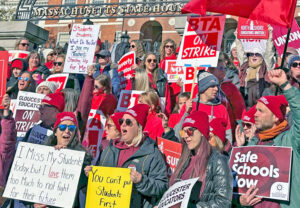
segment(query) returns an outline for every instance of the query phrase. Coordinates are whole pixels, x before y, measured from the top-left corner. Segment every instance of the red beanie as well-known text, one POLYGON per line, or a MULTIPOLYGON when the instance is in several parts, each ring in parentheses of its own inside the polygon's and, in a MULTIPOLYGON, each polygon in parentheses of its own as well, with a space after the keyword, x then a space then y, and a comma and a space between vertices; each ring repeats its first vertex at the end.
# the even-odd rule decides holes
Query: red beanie
POLYGON ((217 118, 213 119, 210 123, 210 133, 211 131, 214 135, 218 136, 223 143, 224 144, 225 144, 226 136, 226 131, 227 121, 225 119, 221 118, 217 118))
POLYGON ((23 62, 21 60, 17 59, 13 61, 12 64, 11 68, 14 69, 12 68, 16 68, 22 70, 23 68, 23 62))
POLYGON ((251 107, 248 111, 243 113, 242 117, 242 121, 247 122, 251 122, 249 123, 255 124, 255 119, 254 115, 256 112, 256 105, 252 106, 254 107, 251 107))
POLYGON ((63 112, 64 108, 65 108, 65 104, 64 95, 62 92, 57 92, 59 93, 54 93, 46 95, 42 101, 42 103, 46 103, 54 106, 61 112, 63 112))
POLYGON ((195 111, 185 118, 182 127, 183 128, 187 126, 194 127, 198 129, 206 138, 208 141, 209 137, 209 126, 208 115, 205 113, 201 111, 195 111))
POLYGON ((74 113, 72 112, 61 112, 63 113, 58 113, 56 117, 56 121, 54 125, 54 129, 62 122, 68 120, 68 121, 72 121, 77 127, 78 130, 78 123, 74 113))
POLYGON ((264 96, 259 99, 258 98, 258 102, 260 102, 264 104, 279 120, 281 122, 285 119, 286 109, 286 108, 288 105, 288 103, 284 95, 280 95, 278 96, 264 96))
POLYGON ((137 121, 142 127, 144 129, 145 126, 147 121, 147 118, 149 110, 149 105, 145 104, 138 104, 124 112, 124 114, 126 114, 130 115, 136 119, 137 121))
POLYGON ((115 125, 118 131, 121 132, 119 121, 123 116, 124 114, 124 112, 117 112, 115 113, 110 116, 110 117, 115 125))

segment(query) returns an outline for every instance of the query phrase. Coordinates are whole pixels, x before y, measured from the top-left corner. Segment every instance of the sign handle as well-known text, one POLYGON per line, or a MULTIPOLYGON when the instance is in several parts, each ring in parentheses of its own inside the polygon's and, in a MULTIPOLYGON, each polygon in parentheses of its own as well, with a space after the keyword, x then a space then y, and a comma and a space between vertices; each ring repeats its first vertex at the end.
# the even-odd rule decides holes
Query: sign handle
POLYGON ((197 77, 197 71, 198 73, 197 67, 194 67, 194 74, 192 86, 190 98, 191 100, 193 97, 194 90, 195 86, 195 82, 197 77))

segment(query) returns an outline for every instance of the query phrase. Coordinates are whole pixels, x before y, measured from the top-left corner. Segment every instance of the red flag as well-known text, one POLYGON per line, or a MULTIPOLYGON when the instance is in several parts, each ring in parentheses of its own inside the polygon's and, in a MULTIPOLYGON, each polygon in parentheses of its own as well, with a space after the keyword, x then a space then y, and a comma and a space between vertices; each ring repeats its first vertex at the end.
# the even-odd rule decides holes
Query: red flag
POLYGON ((192 0, 182 8, 182 13, 193 13, 202 15, 206 15, 206 11, 227 14, 238 16, 250 19, 262 21, 267 23, 272 24, 280 25, 286 27, 291 27, 294 16, 295 9, 297 0, 192 0))

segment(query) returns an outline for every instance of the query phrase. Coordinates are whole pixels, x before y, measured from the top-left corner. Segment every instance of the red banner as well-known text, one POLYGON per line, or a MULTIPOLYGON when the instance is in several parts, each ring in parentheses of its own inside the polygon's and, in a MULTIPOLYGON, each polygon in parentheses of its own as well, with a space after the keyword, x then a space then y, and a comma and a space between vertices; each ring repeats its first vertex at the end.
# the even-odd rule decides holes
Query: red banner
POLYGON ((8 51, 9 53, 9 62, 10 62, 15 59, 17 58, 26 59, 30 52, 26 51, 16 50, 12 50, 8 51))
POLYGON ((127 85, 127 84, 133 76, 134 75, 134 71, 130 68, 135 64, 136 57, 135 59, 135 53, 136 52, 132 51, 127 53, 119 60, 118 65, 118 73, 120 77, 121 85, 121 89, 125 89, 127 85))
POLYGON ((174 171, 176 167, 178 162, 181 155, 182 149, 182 145, 183 144, 179 143, 158 137, 157 139, 157 143, 160 150, 165 156, 166 157, 166 161, 168 165, 168 176, 170 177, 174 171))
POLYGON ((0 51, 0 109, 2 109, 5 107, 1 106, 3 97, 6 93, 7 74, 8 66, 8 52, 6 51, 0 51))
POLYGON ((239 39, 268 39, 269 35, 268 30, 268 24, 254 20, 239 17, 238 21, 237 32, 238 33, 237 35, 239 39))
MULTIPOLYGON (((272 25, 273 27, 273 42, 280 56, 282 56, 284 49, 284 48, 286 41, 287 32, 288 32, 287 28, 282 27, 274 25, 272 25)), ((293 22, 289 39, 288 47, 292 47, 296 49, 298 52, 299 55, 300 53, 300 29, 295 19, 294 18, 293 22)))
POLYGON ((56 92, 58 92, 65 88, 66 85, 68 80, 69 74, 64 74, 60 73, 62 74, 54 74, 48 77, 47 80, 48 81, 52 81, 57 83, 58 84, 58 88, 57 88, 56 92))
POLYGON ((247 147, 239 147, 233 148, 231 155, 230 162, 230 166, 232 171, 236 173, 236 180, 239 194, 245 194, 250 187, 254 186, 259 189, 257 195, 261 197, 282 200, 289 200, 290 179, 292 148, 288 147, 264 146, 251 146, 247 147))

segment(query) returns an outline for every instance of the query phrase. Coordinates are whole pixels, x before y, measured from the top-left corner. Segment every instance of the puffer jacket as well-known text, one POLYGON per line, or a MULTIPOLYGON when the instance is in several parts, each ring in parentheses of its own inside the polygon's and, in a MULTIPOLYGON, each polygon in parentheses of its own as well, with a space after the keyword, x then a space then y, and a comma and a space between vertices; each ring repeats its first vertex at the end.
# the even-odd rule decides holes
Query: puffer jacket
MULTIPOLYGON (((199 200, 196 204, 189 203, 189 207, 205 208, 220 207, 224 208, 231 207, 232 196, 233 184, 233 180, 232 176, 231 171, 228 164, 228 159, 226 156, 222 155, 215 149, 213 149, 208 161, 206 169, 206 178, 205 187, 203 192, 199 200)), ((183 167, 182 171, 179 173, 178 177, 179 179, 188 165, 190 160, 187 160, 183 167)))
MULTIPOLYGON (((126 168, 130 165, 134 165, 137 171, 142 174, 142 182, 133 185, 133 187, 130 208, 152 208, 158 200, 162 197, 163 193, 167 190, 168 186, 168 182, 166 165, 162 155, 155 143, 150 137, 146 137, 144 141, 139 148, 136 153, 131 156, 123 163, 122 167, 126 168)), ((111 139, 109 146, 105 149, 96 165, 110 167, 117 167, 120 150, 113 145, 113 141, 111 139)))

